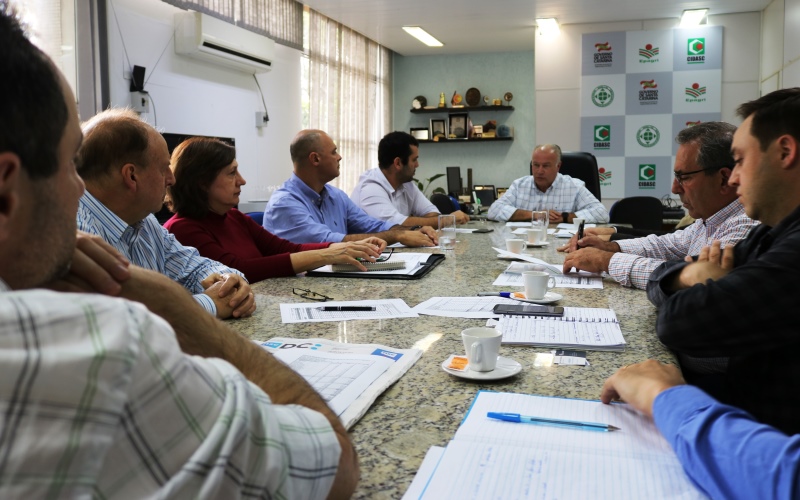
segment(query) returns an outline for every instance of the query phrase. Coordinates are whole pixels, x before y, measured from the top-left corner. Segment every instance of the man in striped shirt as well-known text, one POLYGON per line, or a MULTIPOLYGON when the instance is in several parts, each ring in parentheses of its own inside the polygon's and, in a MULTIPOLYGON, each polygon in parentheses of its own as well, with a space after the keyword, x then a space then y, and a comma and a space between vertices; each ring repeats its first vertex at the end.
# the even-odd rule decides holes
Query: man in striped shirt
POLYGON ((169 165, 170 156, 164 139, 154 128, 142 120, 132 110, 110 109, 100 113, 83 124, 84 141, 77 155, 76 166, 86 185, 86 192, 81 199, 77 217, 78 229, 102 237, 136 265, 162 273, 188 289, 203 308, 220 318, 249 316, 255 309, 255 301, 249 285, 242 273, 213 260, 201 256, 195 248, 183 246, 165 229, 158 223, 153 213, 161 208, 168 186, 175 182, 169 165))
POLYGON ((702 248, 717 240, 724 246, 732 246, 745 237, 749 230, 758 224, 746 215, 734 188, 727 183, 733 168, 733 160, 730 151, 733 134, 736 129, 733 125, 721 122, 706 122, 681 130, 676 139, 679 145, 675 160, 672 192, 679 195, 684 206, 696 221, 687 228, 663 235, 613 241, 606 241, 602 235, 613 232, 613 228, 587 229, 587 235, 579 241, 572 240, 566 250, 570 252, 564 263, 565 273, 573 268, 593 272, 607 272, 622 285, 645 289, 651 273, 662 263, 669 260, 680 260, 699 253, 702 248))
POLYGON ((0 109, 0 356, 4 368, 0 383, 0 498, 347 498, 353 493, 358 477, 358 461, 342 423, 303 379, 261 348, 203 311, 181 287, 161 274, 136 267, 98 236, 76 235, 76 210, 85 187, 72 162, 82 140, 74 97, 65 79, 47 57, 26 39, 6 0, 0 0, 0 64, 2 105, 0 109), (42 287, 81 293, 50 291, 42 287), (141 303, 105 295, 118 295, 141 303))

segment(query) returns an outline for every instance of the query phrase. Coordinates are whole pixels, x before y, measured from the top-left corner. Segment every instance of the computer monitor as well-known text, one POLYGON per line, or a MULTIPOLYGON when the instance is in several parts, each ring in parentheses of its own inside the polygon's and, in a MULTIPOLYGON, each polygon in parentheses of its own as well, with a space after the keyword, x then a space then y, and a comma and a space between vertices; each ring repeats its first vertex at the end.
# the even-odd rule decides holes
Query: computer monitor
POLYGON ((462 185, 459 166, 450 166, 446 167, 447 189, 448 194, 457 198, 462 192, 462 185))
POLYGON ((496 199, 495 189, 494 185, 476 185, 472 188, 476 196, 480 201, 480 205, 487 207, 491 205, 496 199))

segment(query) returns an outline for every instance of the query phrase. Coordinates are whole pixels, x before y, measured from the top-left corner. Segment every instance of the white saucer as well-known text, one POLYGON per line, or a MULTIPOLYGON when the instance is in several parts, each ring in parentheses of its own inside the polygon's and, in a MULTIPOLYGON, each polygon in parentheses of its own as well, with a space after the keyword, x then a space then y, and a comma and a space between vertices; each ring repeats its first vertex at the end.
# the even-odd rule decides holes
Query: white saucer
POLYGON ((513 297, 516 301, 517 300, 539 304, 548 304, 556 302, 564 298, 561 294, 553 292, 547 292, 543 298, 539 299, 524 299, 513 297))
POLYGON ((497 366, 494 370, 487 372, 479 372, 471 370, 461 371, 452 370, 446 367, 449 358, 442 362, 441 368, 447 373, 457 377, 472 380, 496 380, 506 378, 520 373, 522 366, 517 362, 509 358, 498 356, 497 366))

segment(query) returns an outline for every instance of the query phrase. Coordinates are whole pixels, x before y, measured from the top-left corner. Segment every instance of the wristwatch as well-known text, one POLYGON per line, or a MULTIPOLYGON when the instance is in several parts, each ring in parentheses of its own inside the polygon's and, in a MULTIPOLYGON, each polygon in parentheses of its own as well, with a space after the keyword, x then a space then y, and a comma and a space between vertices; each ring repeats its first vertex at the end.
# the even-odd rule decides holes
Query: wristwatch
POLYGON ((562 212, 562 221, 563 223, 567 223, 569 222, 568 217, 569 219, 569 212, 562 212))

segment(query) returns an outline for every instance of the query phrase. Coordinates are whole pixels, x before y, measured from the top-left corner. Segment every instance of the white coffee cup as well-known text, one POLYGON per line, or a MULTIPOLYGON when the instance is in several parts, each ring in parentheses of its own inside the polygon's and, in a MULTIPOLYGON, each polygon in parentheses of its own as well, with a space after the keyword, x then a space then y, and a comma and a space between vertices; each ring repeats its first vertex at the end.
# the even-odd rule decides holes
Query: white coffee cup
POLYGON ((475 327, 463 330, 461 334, 468 362, 469 369, 473 371, 484 372, 492 371, 496 368, 497 360, 502 338, 502 333, 494 328, 482 327, 475 327))
POLYGON ((523 277, 526 298, 531 299, 543 299, 548 291, 555 286, 555 278, 551 277, 547 272, 541 271, 527 271, 522 273, 523 277))
POLYGON ((507 239, 506 242, 507 251, 518 254, 522 252, 525 247, 525 240, 519 239, 507 239))
POLYGON ((526 230, 527 238, 527 243, 533 245, 540 245, 546 243, 546 227, 535 227, 526 230))

